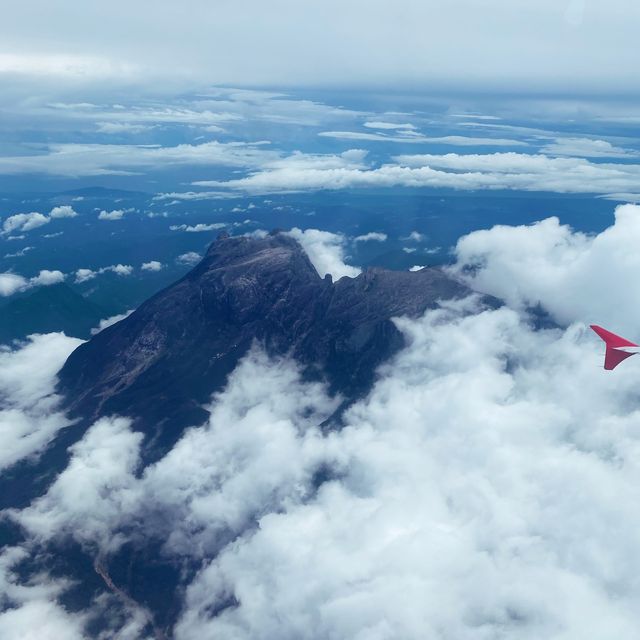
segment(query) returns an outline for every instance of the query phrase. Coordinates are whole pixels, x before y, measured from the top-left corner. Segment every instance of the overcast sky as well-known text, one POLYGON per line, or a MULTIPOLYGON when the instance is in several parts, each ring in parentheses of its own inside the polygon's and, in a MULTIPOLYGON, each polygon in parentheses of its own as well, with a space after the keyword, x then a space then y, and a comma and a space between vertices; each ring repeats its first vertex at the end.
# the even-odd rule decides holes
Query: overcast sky
POLYGON ((631 0, 539 0, 535 2, 496 0, 397 0, 393 3, 376 0, 269 0, 191 0, 185 4, 170 0, 157 0, 153 5, 115 0, 108 3, 29 0, 18 3, 4 3, 0 30, 0 81, 26 80, 43 74, 73 84, 97 81, 147 83, 186 88, 206 84, 308 86, 393 86, 404 89, 426 89, 612 93, 635 93, 638 89, 637 71, 640 55, 637 40, 640 6, 631 0))

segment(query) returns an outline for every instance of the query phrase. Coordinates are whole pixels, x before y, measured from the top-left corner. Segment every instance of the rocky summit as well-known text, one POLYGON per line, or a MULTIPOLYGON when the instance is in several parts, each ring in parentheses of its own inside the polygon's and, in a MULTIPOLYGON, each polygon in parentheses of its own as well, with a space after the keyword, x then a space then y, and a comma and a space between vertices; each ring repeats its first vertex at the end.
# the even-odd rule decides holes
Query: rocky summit
POLYGON ((277 232, 263 238, 220 236, 210 247, 204 259, 181 280, 149 299, 127 318, 99 333, 72 353, 61 372, 59 390, 66 397, 70 414, 90 421, 107 414, 122 414, 135 418, 137 427, 149 433, 157 456, 173 444, 185 426, 200 422, 207 416, 203 406, 214 392, 220 389, 239 360, 257 340, 270 355, 288 355, 298 360, 309 378, 325 379, 333 393, 338 392, 349 402, 370 390, 377 366, 400 349, 404 340, 391 319, 398 316, 417 316, 441 299, 464 296, 469 290, 436 267, 407 273, 372 268, 354 278, 344 277, 333 283, 331 276, 321 277, 298 242, 286 234, 277 232))

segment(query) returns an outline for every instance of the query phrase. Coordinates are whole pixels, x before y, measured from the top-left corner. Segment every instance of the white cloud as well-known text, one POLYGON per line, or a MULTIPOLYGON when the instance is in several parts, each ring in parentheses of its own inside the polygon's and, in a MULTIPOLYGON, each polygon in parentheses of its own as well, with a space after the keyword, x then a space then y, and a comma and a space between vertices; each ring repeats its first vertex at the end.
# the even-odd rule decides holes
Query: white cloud
POLYGON ((597 197, 605 199, 617 202, 624 202, 636 204, 640 202, 640 193, 611 193, 597 197))
POLYGON ((130 431, 130 421, 114 418, 98 420, 71 450, 70 464, 45 494, 26 509, 12 512, 12 517, 40 541, 69 536, 85 544, 96 545, 103 554, 115 550, 127 539, 113 532, 136 511, 143 518, 161 510, 175 515, 155 535, 165 538, 165 550, 182 555, 205 554, 215 548, 217 536, 229 530, 239 532, 245 529, 255 513, 270 505, 285 504, 291 484, 308 482, 318 461, 320 432, 316 426, 336 409, 340 398, 328 399, 321 383, 301 383, 299 369, 288 360, 269 360, 261 350, 253 349, 231 376, 226 391, 214 397, 208 424, 188 430, 170 453, 160 461, 146 469, 142 477, 135 477, 142 434, 130 431), (218 492, 208 494, 207 487, 218 486, 218 492), (180 480, 189 477, 188 485, 180 480))
MULTIPOLYGON (((311 175, 315 181, 321 177, 323 183, 328 182, 340 175, 346 175, 353 171, 360 172, 366 169, 365 161, 368 151, 360 149, 351 149, 340 154, 308 154, 296 152, 287 157, 265 163, 261 170, 247 177, 224 182, 207 180, 194 182, 193 185, 208 187, 219 187, 243 190, 250 192, 292 191, 306 189, 308 185, 294 184, 299 176, 305 176, 305 183, 311 175)), ((334 188, 343 188, 337 181, 334 188)))
POLYGON ((150 131, 156 127, 153 125, 135 124, 124 122, 97 122, 97 132, 102 133, 115 135, 124 134, 136 134, 150 131))
POLYGON ((433 137, 424 136, 412 130, 403 130, 395 131, 396 135, 353 131, 325 131, 318 134, 319 136, 344 140, 361 140, 366 141, 422 144, 429 143, 456 146, 487 146, 510 147, 527 146, 526 142, 520 140, 500 138, 462 136, 452 135, 433 137))
POLYGON ((95 335, 106 328, 111 326, 124 319, 128 317, 135 310, 131 309, 124 313, 115 315, 107 318, 100 321, 97 327, 91 329, 91 335, 95 335))
POLYGON ((153 260, 152 261, 146 262, 142 264, 141 268, 143 271, 158 272, 164 268, 164 264, 159 261, 153 260))
POLYGON ((640 240, 640 206, 622 205, 616 208, 614 225, 594 236, 572 231, 567 225, 561 225, 557 218, 550 218, 531 226, 510 227, 501 226, 485 231, 477 231, 461 239, 456 246, 459 272, 472 270, 468 277, 475 288, 505 299, 514 308, 541 303, 557 321, 566 324, 577 321, 607 325, 634 334, 638 329, 635 297, 628 284, 640 270, 640 256, 635 248, 640 240))
POLYGON ((400 323, 412 344, 393 365, 386 367, 373 395, 349 411, 345 428, 325 440, 324 460, 332 459, 336 479, 325 484, 314 498, 295 499, 285 511, 273 511, 261 518, 258 526, 230 545, 203 571, 187 592, 187 606, 176 632, 178 638, 214 635, 237 637, 296 637, 313 628, 308 637, 453 637, 481 638, 497 634, 507 638, 555 637, 553 629, 563 629, 563 638, 606 637, 611 633, 632 634, 638 623, 634 584, 635 568, 628 565, 640 511, 627 509, 640 469, 634 458, 637 436, 634 390, 640 378, 638 366, 622 380, 606 379, 602 370, 592 366, 585 352, 595 355, 598 348, 581 325, 562 331, 532 332, 514 311, 503 309, 466 317, 460 304, 428 314, 421 321, 400 323), (212 618, 208 610, 233 594, 240 603, 212 618))
POLYGON ((49 217, 54 219, 59 218, 70 218, 77 217, 78 213, 69 205, 55 206, 50 212, 49 217))
POLYGON ((224 128, 217 125, 211 125, 204 127, 204 131, 211 133, 224 133, 226 132, 224 128))
POLYGON ((372 241, 381 242, 385 242, 388 238, 387 234, 378 232, 370 232, 365 234, 354 237, 354 242, 365 242, 372 241))
POLYGON ((3 229, 4 233, 11 233, 17 231, 29 231, 46 224, 50 221, 48 218, 42 214, 37 212, 32 212, 30 213, 22 213, 13 215, 6 218, 3 223, 3 229))
POLYGON ((57 478, 45 495, 37 499, 27 508, 14 514, 15 519, 36 538, 45 540, 61 536, 71 536, 84 544, 97 545, 101 551, 115 550, 123 541, 122 537, 109 535, 108 525, 116 525, 121 513, 128 510, 127 500, 135 496, 128 496, 128 489, 134 482, 133 474, 138 463, 138 450, 143 434, 129 430, 129 421, 121 418, 104 418, 95 423, 80 440, 69 449, 72 456, 68 466, 57 478))
POLYGON ((97 273, 91 269, 83 268, 79 268, 75 273, 76 278, 75 281, 76 283, 80 283, 88 281, 96 277, 97 273))
POLYGON ((413 231, 406 237, 402 239, 417 242, 422 242, 426 239, 425 235, 417 231, 413 231))
POLYGON ((99 221, 100 220, 115 221, 123 219, 125 211, 121 210, 115 210, 109 211, 101 210, 98 216, 99 221))
POLYGON ((591 158, 631 158, 640 156, 639 152, 612 145, 609 141, 585 138, 568 138, 562 137, 555 140, 555 141, 544 146, 540 150, 543 154, 558 156, 577 156, 591 158))
POLYGON ((119 264, 112 265, 95 270, 84 268, 78 269, 75 273, 75 282, 80 283, 89 281, 93 279, 98 275, 111 272, 119 276, 124 277, 131 275, 135 269, 130 265, 125 265, 118 263, 119 264))
POLYGON ((178 225, 174 225, 170 226, 170 230, 174 231, 197 232, 209 232, 215 230, 221 229, 230 226, 226 223, 216 223, 206 224, 201 223, 194 225, 188 225, 184 224, 178 225))
POLYGON ((32 246, 27 246, 16 252, 5 254, 4 258, 6 259, 18 257, 22 257, 28 252, 33 250, 35 248, 32 246))
POLYGON ((293 228, 287 233, 294 238, 301 244, 320 276, 323 277, 327 274, 331 274, 335 281, 343 277, 356 277, 361 271, 360 269, 345 263, 345 250, 346 240, 345 236, 315 229, 302 230, 298 228, 293 228))
MULTIPOLYGON (((453 118, 456 118, 464 120, 467 119, 480 120, 484 120, 497 121, 502 119, 496 116, 483 114, 471 113, 452 113, 448 115, 453 118)), ((462 124, 467 124, 466 122, 462 124)), ((485 126, 490 126, 489 124, 485 126)))
POLYGON ((68 80, 76 81, 89 78, 95 79, 120 78, 129 76, 137 70, 134 65, 96 56, 46 54, 2 53, 0 57, 0 74, 22 75, 48 78, 52 76, 68 80))
POLYGON ((10 273, 0 273, 0 296, 6 297, 18 292, 27 290, 33 287, 54 285, 64 281, 65 274, 57 270, 41 270, 38 275, 28 279, 16 274, 10 273))
POLYGON ((0 451, 0 469, 5 469, 21 459, 37 454, 48 444, 59 430, 70 424, 63 413, 55 411, 59 400, 54 394, 56 374, 68 356, 83 341, 56 333, 30 336, 24 344, 16 348, 0 347, 0 430, 3 435, 3 445, 0 451))
POLYGON ((408 270, 412 272, 419 271, 424 268, 426 268, 422 265, 414 265, 408 270))
POLYGON ((189 192, 173 192, 156 194, 153 199, 158 201, 169 200, 209 200, 230 199, 238 197, 234 194, 222 191, 215 191, 197 192, 191 191, 189 192))
POLYGON ((65 280, 65 274, 58 270, 41 270, 38 275, 30 280, 30 286, 48 286, 60 283, 65 280))
POLYGON ((3 600, 3 609, 0 615, 0 636, 7 640, 24 640, 37 637, 49 640, 60 638, 67 640, 85 640, 83 630, 88 618, 87 614, 72 614, 55 602, 56 598, 64 593, 71 586, 68 580, 60 579, 53 579, 45 575, 40 574, 26 584, 22 583, 19 576, 19 563, 28 558, 27 550, 20 547, 4 547, 0 557, 0 594, 3 600))
POLYGON ((248 176, 223 182, 204 182, 199 184, 222 187, 254 194, 329 189, 340 189, 364 187, 380 187, 446 188, 465 190, 488 189, 492 190, 507 189, 530 191, 548 191, 562 193, 608 193, 631 192, 636 188, 640 177, 640 164, 591 162, 583 158, 553 158, 543 155, 511 153, 486 154, 402 155, 394 157, 396 164, 386 164, 376 168, 365 168, 361 162, 345 163, 336 167, 299 163, 292 156, 248 176))
POLYGON ((3 223, 3 230, 4 234, 20 231, 24 232, 29 231, 47 224, 53 219, 76 217, 78 215, 71 206, 66 205, 53 207, 48 216, 38 212, 23 213, 15 214, 6 218, 3 223))
POLYGON ((414 130, 417 128, 415 126, 409 123, 394 123, 383 121, 366 121, 363 126, 367 128, 386 130, 414 130))
POLYGON ((117 264, 109 267, 104 268, 100 270, 101 274, 103 272, 110 271, 114 273, 119 276, 125 277, 131 275, 133 272, 133 267, 129 265, 117 264))
POLYGON ((241 142, 220 143, 214 141, 195 145, 184 144, 171 147, 162 147, 157 145, 97 144, 68 143, 49 145, 46 153, 7 157, 0 157, 0 174, 9 175, 25 173, 40 173, 59 176, 73 176, 130 175, 143 170, 171 166, 212 166, 255 167, 279 156, 276 152, 263 149, 264 142, 247 143, 241 142))
POLYGON ((4 297, 9 296, 27 287, 28 283, 27 279, 19 275, 11 273, 0 273, 0 296, 4 297))
POLYGON ((199 253, 191 251, 186 253, 182 254, 176 258, 176 262, 185 265, 194 265, 198 263, 203 258, 199 253))

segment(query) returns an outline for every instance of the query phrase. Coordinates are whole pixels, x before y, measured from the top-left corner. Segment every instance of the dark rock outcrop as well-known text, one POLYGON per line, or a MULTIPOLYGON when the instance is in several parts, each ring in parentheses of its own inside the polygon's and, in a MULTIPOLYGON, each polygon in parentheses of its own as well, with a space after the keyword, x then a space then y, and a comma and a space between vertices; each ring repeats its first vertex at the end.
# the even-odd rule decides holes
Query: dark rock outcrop
POLYGON ((334 283, 329 276, 321 279, 300 244, 285 234, 275 233, 265 238, 222 237, 212 244, 204 259, 183 279, 151 298, 125 319, 98 334, 71 354, 60 374, 59 390, 66 396, 70 413, 90 421, 101 415, 120 413, 137 419, 136 427, 148 432, 157 456, 173 444, 185 426, 201 422, 206 415, 202 406, 222 385, 239 360, 257 339, 270 354, 291 355, 303 366, 307 377, 327 380, 332 392, 339 392, 349 401, 360 396, 371 388, 378 365, 402 348, 402 336, 390 318, 403 315, 417 316, 441 299, 464 296, 469 291, 438 268, 430 268, 411 273, 371 269, 354 278, 343 278, 334 283))

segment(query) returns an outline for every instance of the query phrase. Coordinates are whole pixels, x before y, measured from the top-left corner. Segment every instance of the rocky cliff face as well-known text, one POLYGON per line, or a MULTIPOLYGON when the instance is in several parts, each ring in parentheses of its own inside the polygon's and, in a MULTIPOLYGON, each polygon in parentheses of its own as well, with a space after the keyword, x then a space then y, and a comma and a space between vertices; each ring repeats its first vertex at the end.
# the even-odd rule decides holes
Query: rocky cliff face
POLYGON ((311 378, 326 379, 332 391, 341 393, 348 402, 367 391, 373 382, 376 367, 402 347, 402 336, 390 319, 400 315, 417 316, 441 299, 463 296, 469 291, 436 268, 412 272, 395 272, 372 268, 359 276, 336 281, 320 277, 299 244, 287 235, 275 233, 263 239, 222 237, 212 244, 205 258, 184 278, 150 299, 128 318, 108 328, 77 349, 68 360, 60 374, 60 391, 66 396, 71 414, 90 420, 104 414, 119 413, 136 418, 138 427, 148 432, 157 456, 174 443, 185 426, 203 421, 206 413, 202 406, 221 385, 255 340, 271 354, 294 356, 311 378))

